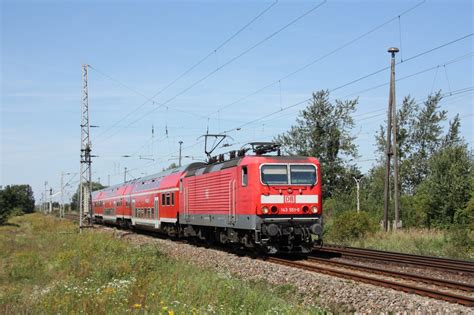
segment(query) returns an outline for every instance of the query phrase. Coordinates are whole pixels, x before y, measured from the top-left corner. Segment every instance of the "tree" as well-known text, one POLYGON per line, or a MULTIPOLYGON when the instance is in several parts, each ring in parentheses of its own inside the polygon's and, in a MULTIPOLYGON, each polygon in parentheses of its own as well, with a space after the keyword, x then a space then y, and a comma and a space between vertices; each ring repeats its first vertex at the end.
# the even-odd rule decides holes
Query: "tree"
POLYGON ((355 138, 349 133, 355 125, 351 115, 352 115, 358 102, 357 99, 344 101, 336 100, 333 104, 329 100, 329 91, 322 90, 312 94, 312 99, 304 110, 302 110, 296 120, 296 124, 287 132, 276 137, 274 141, 282 145, 282 150, 287 154, 292 155, 313 156, 318 158, 321 162, 323 193, 324 197, 332 196, 334 193, 346 191, 352 186, 352 174, 359 171, 353 166, 349 166, 345 160, 357 157, 357 149, 354 143, 355 138))
POLYGON ((459 217, 466 207, 469 201, 473 189, 472 184, 473 161, 465 143, 454 143, 441 149, 430 159, 429 166, 429 171, 426 180, 421 184, 417 190, 416 199, 419 200, 419 205, 427 215, 427 226, 446 226, 454 223, 456 217, 459 217))
MULTIPOLYGON (((79 185, 76 191, 73 195, 71 199, 71 209, 74 210, 78 210, 79 200, 79 193, 80 185, 79 185)), ((92 182, 92 191, 100 190, 105 188, 108 186, 104 186, 100 183, 96 182, 92 182)))
MULTIPOLYGON (((439 109, 439 103, 442 98, 440 91, 430 96, 420 105, 410 96, 405 97, 400 108, 397 113, 397 135, 401 190, 402 193, 409 194, 414 194, 416 188, 426 177, 428 173, 428 166, 430 157, 441 148, 445 140, 442 135, 443 131, 442 122, 446 120, 446 116, 447 112, 439 109)), ((385 150, 386 138, 384 126, 380 126, 380 131, 376 136, 377 148, 382 162, 385 157, 385 150)))
POLYGON ((14 211, 20 213, 32 213, 34 210, 35 201, 32 189, 30 185, 9 185, 4 188, 0 190, 0 224, 5 223, 8 218, 14 211))
POLYGON ((172 170, 173 169, 178 168, 178 165, 177 164, 173 162, 174 163, 172 163, 167 167, 162 169, 162 171, 172 170))

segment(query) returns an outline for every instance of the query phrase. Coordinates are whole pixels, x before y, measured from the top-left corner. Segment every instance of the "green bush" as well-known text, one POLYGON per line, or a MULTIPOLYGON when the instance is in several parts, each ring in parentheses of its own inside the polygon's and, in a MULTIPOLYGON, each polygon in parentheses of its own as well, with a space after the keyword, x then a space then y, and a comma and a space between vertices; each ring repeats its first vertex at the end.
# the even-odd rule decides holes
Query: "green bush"
POLYGON ((368 213, 362 212, 347 211, 335 217, 333 221, 327 229, 327 241, 334 242, 343 242, 363 238, 367 235, 375 232, 378 228, 378 226, 374 219, 370 217, 368 213))
POLYGON ((472 231, 468 225, 459 224, 451 225, 445 236, 445 241, 447 245, 445 251, 444 255, 449 257, 460 258, 465 258, 466 256, 470 259, 474 258, 474 235, 472 231))
POLYGON ((473 195, 468 202, 465 208, 463 209, 458 209, 455 214, 454 219, 455 224, 466 225, 470 226, 471 229, 474 229, 474 195, 473 195))

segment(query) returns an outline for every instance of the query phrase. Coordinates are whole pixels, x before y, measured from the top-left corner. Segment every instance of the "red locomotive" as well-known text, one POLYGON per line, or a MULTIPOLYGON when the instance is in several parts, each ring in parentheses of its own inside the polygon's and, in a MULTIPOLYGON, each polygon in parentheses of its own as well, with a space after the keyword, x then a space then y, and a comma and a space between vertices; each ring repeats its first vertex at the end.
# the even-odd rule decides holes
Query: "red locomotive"
POLYGON ((247 150, 231 151, 227 160, 222 155, 210 159, 209 163, 196 163, 134 180, 98 191, 92 193, 94 221, 141 229, 147 229, 162 232, 174 237, 195 237, 205 241, 236 244, 249 248, 260 249, 267 253, 309 253, 314 244, 322 242, 322 210, 320 169, 318 160, 312 157, 280 156, 278 145, 270 143, 251 143, 255 155, 246 155, 247 150), (266 154, 278 149, 278 155, 266 154))

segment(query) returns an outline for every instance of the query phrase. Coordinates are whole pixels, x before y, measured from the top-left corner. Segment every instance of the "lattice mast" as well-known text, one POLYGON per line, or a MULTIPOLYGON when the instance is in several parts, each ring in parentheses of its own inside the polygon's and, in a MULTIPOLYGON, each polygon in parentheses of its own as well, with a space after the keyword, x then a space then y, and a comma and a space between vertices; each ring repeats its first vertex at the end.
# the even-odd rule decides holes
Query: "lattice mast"
POLYGON ((87 219, 87 225, 92 224, 92 200, 91 195, 92 189, 91 174, 91 152, 90 129, 89 117, 88 94, 88 65, 84 64, 82 67, 82 88, 81 111, 81 140, 80 163, 80 178, 79 201, 80 223, 79 221, 80 228, 84 228, 84 219, 87 219))

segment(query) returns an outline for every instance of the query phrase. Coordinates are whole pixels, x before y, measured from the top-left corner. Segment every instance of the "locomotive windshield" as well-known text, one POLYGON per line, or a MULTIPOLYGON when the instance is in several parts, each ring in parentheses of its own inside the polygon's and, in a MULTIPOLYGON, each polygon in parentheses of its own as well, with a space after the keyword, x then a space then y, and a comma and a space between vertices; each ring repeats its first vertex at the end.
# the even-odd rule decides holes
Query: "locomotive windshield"
POLYGON ((288 170, 287 165, 263 165, 261 169, 261 178, 263 183, 266 184, 271 185, 278 184, 276 185, 288 184, 288 170))
POLYGON ((280 165, 263 165, 261 169, 261 177, 262 183, 270 185, 287 185, 291 183, 293 185, 314 185, 316 182, 316 168, 312 165, 297 165, 299 164, 289 165, 284 164, 280 165))
POLYGON ((302 185, 314 185, 316 182, 316 170, 314 166, 310 165, 291 165, 290 170, 291 184, 302 185))

